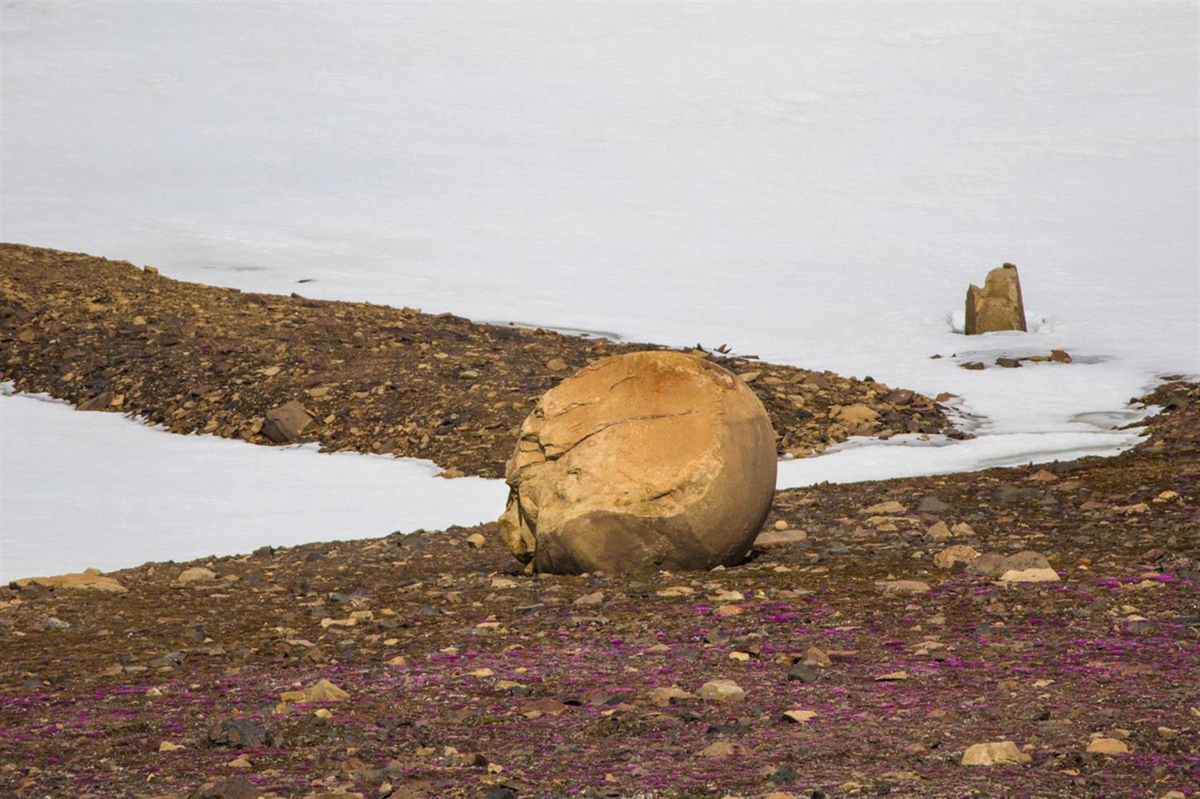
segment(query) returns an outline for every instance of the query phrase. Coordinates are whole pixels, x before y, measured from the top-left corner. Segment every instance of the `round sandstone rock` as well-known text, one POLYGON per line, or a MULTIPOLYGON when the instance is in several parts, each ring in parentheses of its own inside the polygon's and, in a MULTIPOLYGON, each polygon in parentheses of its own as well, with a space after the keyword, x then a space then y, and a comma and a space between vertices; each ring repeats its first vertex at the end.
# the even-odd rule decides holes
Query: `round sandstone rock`
POLYGON ((660 569, 704 569, 741 562, 767 517, 777 480, 775 435, 768 416, 757 396, 734 374, 702 358, 673 351, 646 351, 610 357, 588 366, 546 393, 524 422, 516 449, 505 470, 511 496, 499 523, 501 536, 516 557, 534 571, 565 574, 595 571, 622 573, 660 569))

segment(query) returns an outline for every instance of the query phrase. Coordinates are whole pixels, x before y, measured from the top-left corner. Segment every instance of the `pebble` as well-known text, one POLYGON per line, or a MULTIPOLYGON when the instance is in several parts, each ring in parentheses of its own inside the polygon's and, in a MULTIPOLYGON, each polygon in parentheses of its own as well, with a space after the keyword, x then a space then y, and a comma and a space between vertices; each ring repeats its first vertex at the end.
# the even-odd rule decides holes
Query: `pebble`
POLYGON ((485 537, 478 532, 467 537, 466 541, 469 546, 476 549, 480 549, 484 547, 486 543, 485 537))
POLYGON ((793 709, 783 712, 783 719, 793 723, 806 723, 819 715, 816 711, 793 709))

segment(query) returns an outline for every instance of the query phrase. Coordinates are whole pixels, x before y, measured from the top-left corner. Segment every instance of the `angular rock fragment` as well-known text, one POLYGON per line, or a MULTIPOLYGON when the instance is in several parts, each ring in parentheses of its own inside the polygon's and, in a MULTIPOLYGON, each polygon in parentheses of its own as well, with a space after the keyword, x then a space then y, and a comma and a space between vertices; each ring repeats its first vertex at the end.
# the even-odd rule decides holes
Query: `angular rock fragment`
POLYGON ((296 441, 304 430, 311 422, 312 418, 305 408, 299 401, 294 400, 266 412, 262 428, 262 434, 269 439, 277 443, 287 443, 296 441))
POLYGON ((1000 741, 971 745, 963 754, 961 764, 965 766, 1022 765, 1031 762, 1032 757, 1022 751, 1011 741, 1000 741))

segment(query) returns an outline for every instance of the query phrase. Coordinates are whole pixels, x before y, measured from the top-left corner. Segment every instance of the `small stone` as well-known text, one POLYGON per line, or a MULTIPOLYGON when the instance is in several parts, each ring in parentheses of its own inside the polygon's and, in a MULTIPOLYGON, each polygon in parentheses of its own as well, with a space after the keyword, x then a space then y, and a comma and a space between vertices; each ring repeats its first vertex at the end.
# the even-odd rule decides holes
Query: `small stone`
POLYGON ((904 681, 909 679, 909 675, 907 671, 903 670, 884 674, 874 677, 875 681, 904 681))
POLYGON ((1000 577, 1000 581, 1009 583, 1020 582, 1053 582, 1061 580, 1058 574, 1053 568, 1034 568, 1019 570, 1011 569, 1003 573, 1000 577))
POLYGON ((804 656, 803 663, 807 665, 825 668, 832 665, 832 660, 828 654, 820 648, 814 647, 809 647, 806 651, 804 656))
POLYGON ((1129 750, 1128 746, 1122 741, 1114 738, 1100 737, 1092 740, 1086 748, 1086 752, 1097 754, 1107 754, 1111 755, 1122 754, 1127 754, 1129 750))
POLYGON ((604 602, 605 596, 603 592, 598 591, 581 596, 574 600, 573 604, 577 606, 593 606, 598 605, 604 602))
POLYGON ((722 679, 715 679, 706 683, 700 688, 698 693, 701 698, 708 699, 715 701, 731 703, 744 701, 747 693, 732 680, 722 679))
POLYGON ((734 745, 730 742, 726 741, 718 741, 705 748, 698 753, 700 757, 711 758, 726 757, 734 754, 736 750, 734 745))
POLYGON ((672 704, 672 700, 679 699, 685 700, 690 699, 696 699, 694 695, 676 686, 656 688, 649 692, 650 701, 655 705, 659 707, 666 707, 672 704))
POLYGON ((766 548, 796 543, 807 540, 807 533, 802 530, 786 528, 780 529, 777 522, 776 529, 764 531, 757 536, 753 545, 758 548, 766 548))
POLYGON ((486 543, 485 537, 482 534, 476 533, 467 537, 466 541, 469 546, 476 549, 480 549, 484 547, 486 543))
POLYGON ((218 576, 213 570, 202 567, 193 567, 185 570, 177 577, 176 582, 180 584, 187 584, 212 581, 218 576))
POLYGON ((960 762, 965 766, 1023 765, 1031 762, 1032 757, 1022 751, 1011 741, 994 742, 974 744, 965 751, 960 762))
POLYGON ((164 741, 159 744, 158 751, 161 752, 171 752, 180 750, 186 747, 168 741, 164 741))
POLYGON ((907 595, 927 593, 931 589, 928 584, 920 581, 910 580, 893 580, 876 582, 875 586, 886 595, 907 595))
POLYGON ((740 606, 734 605, 724 605, 713 611, 713 615, 720 617, 727 617, 740 614, 744 611, 740 606))
POLYGON ((949 509, 949 505, 941 500, 934 496, 927 496, 922 499, 917 508, 918 513, 928 513, 935 514, 943 512, 949 509))
POLYGON ((1169 728, 1164 726, 1160 726, 1156 729, 1158 734, 1162 739, 1170 740, 1178 737, 1181 732, 1177 729, 1169 728))
POLYGON ((777 531, 784 531, 788 529, 790 524, 785 520, 781 519, 774 522, 774 529, 777 531))
POLYGON ((546 368, 552 371, 560 372, 568 369, 568 365, 562 358, 552 358, 546 362, 546 368))
POLYGON ((1005 357, 996 358, 995 364, 1004 368, 1018 368, 1022 366, 1021 362, 1017 359, 1005 357))
POLYGON ((809 710, 792 709, 784 712, 782 716, 783 720, 793 723, 806 723, 819 715, 817 712, 809 710))
POLYGON ((304 430, 312 422, 312 417, 299 401, 293 400, 281 406, 269 410, 265 415, 261 432, 266 438, 277 443, 287 443, 296 441, 304 430))
POLYGON ((512 580, 504 578, 494 578, 491 582, 491 588, 495 590, 511 589, 516 587, 517 583, 512 580))
POLYGON ((786 677, 787 681, 797 681, 808 684, 815 683, 818 679, 818 673, 812 666, 803 663, 792 666, 788 671, 786 677))
POLYGON ((878 515, 889 515, 904 514, 906 510, 905 506, 896 501, 886 501, 858 510, 859 514, 871 516, 878 515))
POLYGON ((1060 349, 1051 350, 1050 359, 1051 361, 1061 363, 1071 363, 1073 359, 1068 352, 1060 349))

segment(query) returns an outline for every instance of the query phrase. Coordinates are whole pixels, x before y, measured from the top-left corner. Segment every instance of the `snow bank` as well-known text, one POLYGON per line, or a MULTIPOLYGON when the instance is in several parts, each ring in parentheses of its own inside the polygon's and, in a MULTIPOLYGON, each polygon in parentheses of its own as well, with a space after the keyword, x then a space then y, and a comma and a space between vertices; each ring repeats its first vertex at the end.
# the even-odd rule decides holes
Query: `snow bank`
POLYGON ((270 448, 216 437, 171 435, 116 414, 80 412, 61 402, 40 397, 3 395, 0 404, 0 580, 97 568, 107 570, 158 560, 186 560, 206 556, 249 552, 263 545, 291 545, 321 540, 360 538, 493 520, 502 512, 508 491, 503 482, 478 478, 443 479, 434 477, 439 470, 431 462, 347 453, 321 454, 312 446, 270 448))

